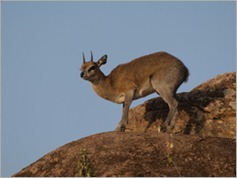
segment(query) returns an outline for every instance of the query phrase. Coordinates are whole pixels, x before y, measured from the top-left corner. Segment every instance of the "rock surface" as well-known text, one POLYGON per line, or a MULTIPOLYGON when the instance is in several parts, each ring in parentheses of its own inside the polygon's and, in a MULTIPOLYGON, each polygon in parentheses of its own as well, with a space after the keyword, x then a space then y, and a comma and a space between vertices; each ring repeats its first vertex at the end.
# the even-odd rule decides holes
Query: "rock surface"
MULTIPOLYGON (((209 136, 215 136, 229 138, 236 138, 236 72, 231 72, 220 75, 200 85, 195 88, 190 92, 177 94, 177 99, 179 102, 178 113, 176 119, 176 123, 173 133, 196 134, 200 135, 204 137, 209 136)), ((129 113, 129 123, 127 127, 126 132, 144 132, 145 128, 147 128, 147 132, 157 133, 160 126, 164 121, 168 113, 168 106, 160 97, 146 101, 146 102, 141 105, 131 109, 129 113)))
POLYGON ((155 134, 108 132, 90 136, 67 144, 51 152, 13 176, 27 177, 31 177, 35 176, 39 177, 44 176, 69 177, 80 176, 82 165, 81 151, 86 149, 87 155, 87 160, 90 164, 85 169, 90 171, 90 176, 138 176, 154 176, 152 177, 166 176, 235 176, 235 165, 236 161, 235 148, 235 139, 210 137, 204 138, 182 134, 172 135, 165 133, 155 134))
POLYGON ((165 176, 187 176, 191 177, 204 176, 202 177, 217 176, 219 177, 226 176, 236 177, 236 74, 233 72, 220 75, 194 88, 191 92, 178 94, 177 97, 179 104, 175 127, 171 133, 161 133, 157 130, 164 120, 168 112, 168 107, 161 98, 152 99, 130 110, 129 117, 129 124, 125 133, 117 132, 110 132, 93 135, 67 144, 49 153, 14 175, 14 177, 46 177, 53 176, 57 177, 92 176, 150 176, 156 177, 165 176), (143 132, 146 127, 148 132, 143 132))

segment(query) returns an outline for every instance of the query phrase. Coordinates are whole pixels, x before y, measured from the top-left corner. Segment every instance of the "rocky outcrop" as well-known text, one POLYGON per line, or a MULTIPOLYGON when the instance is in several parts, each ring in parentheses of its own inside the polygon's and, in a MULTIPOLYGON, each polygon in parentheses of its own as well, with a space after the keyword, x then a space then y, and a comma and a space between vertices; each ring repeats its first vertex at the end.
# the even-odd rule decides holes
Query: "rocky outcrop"
MULTIPOLYGON (((178 113, 175 121, 176 121, 175 127, 172 131, 173 133, 196 134, 203 136, 201 137, 211 136, 215 136, 229 138, 236 138, 236 72, 228 73, 218 76, 200 85, 195 88, 190 92, 177 94, 177 99, 179 102, 178 113)), ((130 110, 129 117, 129 123, 127 127, 126 132, 144 132, 145 128, 147 128, 147 132, 157 133, 161 125, 164 121, 168 113, 168 106, 160 97, 153 99, 149 100, 142 104, 130 110)))
POLYGON ((12 176, 29 177, 44 177, 53 176, 57 177, 92 176, 130 176, 134 177, 143 176, 151 176, 155 177, 168 176, 185 176, 194 177, 201 176, 203 177, 216 176, 220 177, 225 176, 236 177, 236 106, 236 76, 234 72, 220 75, 194 88, 191 92, 178 94, 177 99, 179 102, 178 113, 175 120, 176 123, 172 133, 166 133, 158 132, 158 129, 163 122, 168 112, 168 107, 161 98, 152 99, 130 110, 129 117, 129 123, 126 132, 110 132, 93 135, 67 144, 49 153, 30 165, 20 171, 12 176), (146 133, 143 132, 146 127, 146 133))
POLYGON ((169 176, 206 176, 235 176, 235 142, 233 139, 225 138, 208 137, 204 139, 197 136, 183 135, 184 134, 171 135, 166 133, 154 134, 134 133, 109 132, 98 134, 75 141, 65 145, 51 152, 13 176, 28 177, 46 177, 50 176, 59 177, 70 177, 87 175, 92 176, 111 176, 133 176, 150 176, 154 177, 169 176))

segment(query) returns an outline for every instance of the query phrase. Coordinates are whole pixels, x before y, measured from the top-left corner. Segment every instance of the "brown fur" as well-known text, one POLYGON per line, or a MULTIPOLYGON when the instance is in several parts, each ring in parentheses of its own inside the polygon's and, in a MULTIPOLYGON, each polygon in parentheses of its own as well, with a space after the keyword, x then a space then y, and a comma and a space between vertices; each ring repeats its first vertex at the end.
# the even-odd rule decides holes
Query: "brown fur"
POLYGON ((101 71, 99 67, 106 63, 107 55, 100 58, 97 63, 92 61, 88 62, 83 62, 81 69, 81 77, 85 79, 90 81, 94 90, 97 94, 103 98, 111 101, 117 103, 123 103, 124 105, 122 119, 120 123, 121 127, 117 129, 124 130, 126 127, 129 107, 133 99, 134 100, 143 97, 155 92, 159 93, 164 100, 169 105, 170 109, 165 125, 165 126, 169 126, 170 122, 176 111, 178 103, 175 98, 175 94, 177 89, 183 82, 187 81, 189 73, 188 70, 180 60, 173 56, 165 52, 159 52, 150 54, 133 60, 125 64, 122 64, 113 69, 109 75, 105 76, 101 71), (89 70, 93 67, 93 70, 89 70))

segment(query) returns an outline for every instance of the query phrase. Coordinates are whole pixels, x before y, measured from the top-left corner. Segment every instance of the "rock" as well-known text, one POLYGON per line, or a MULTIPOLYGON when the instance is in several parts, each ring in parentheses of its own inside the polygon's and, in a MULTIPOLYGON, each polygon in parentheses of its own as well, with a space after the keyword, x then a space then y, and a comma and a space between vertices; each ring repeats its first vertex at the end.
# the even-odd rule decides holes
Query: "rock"
MULTIPOLYGON (((171 131, 174 133, 181 133, 194 135, 195 134, 201 135, 202 137, 213 136, 229 138, 236 138, 236 72, 231 72, 220 75, 198 86, 191 91, 190 92, 177 94, 177 100, 179 101, 178 112, 175 118, 175 128, 171 131)), ((164 121, 168 113, 168 106, 160 97, 146 101, 146 102, 141 105, 131 109, 129 113, 128 125, 126 131, 127 132, 144 132, 145 128, 148 133, 157 133, 161 125, 164 121)))
POLYGON ((131 177, 148 176, 158 177, 165 176, 201 176, 205 177, 214 176, 235 176, 236 161, 235 148, 236 143, 234 139, 226 138, 208 137, 204 138, 194 135, 195 136, 180 134, 173 135, 166 133, 161 133, 157 134, 151 133, 136 133, 108 132, 90 136, 67 144, 47 154, 40 159, 14 175, 14 177, 47 177, 51 176, 58 177, 70 177, 86 175, 99 177, 114 176, 133 176, 131 177))

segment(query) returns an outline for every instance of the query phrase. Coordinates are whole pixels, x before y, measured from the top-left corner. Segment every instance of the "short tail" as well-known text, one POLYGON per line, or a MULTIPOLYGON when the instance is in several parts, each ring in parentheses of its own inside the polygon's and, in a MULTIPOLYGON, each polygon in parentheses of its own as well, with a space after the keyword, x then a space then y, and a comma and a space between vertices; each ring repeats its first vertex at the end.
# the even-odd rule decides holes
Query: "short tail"
POLYGON ((187 82, 188 81, 189 73, 190 75, 188 68, 185 66, 184 65, 183 72, 184 76, 183 77, 183 82, 187 82))
POLYGON ((177 91, 177 90, 179 87, 183 82, 187 82, 188 80, 189 75, 189 71, 188 68, 184 65, 183 64, 180 70, 180 76, 178 78, 177 82, 175 86, 174 95, 177 91))

